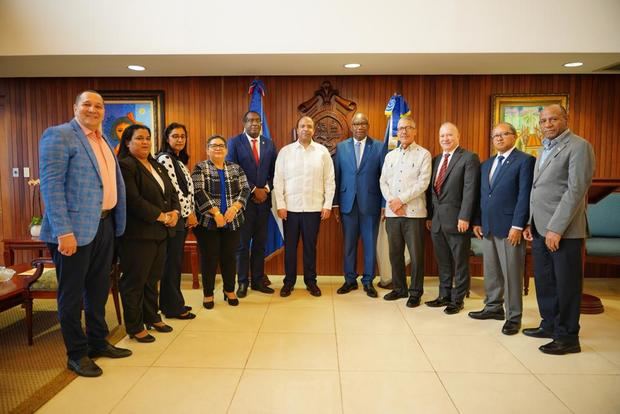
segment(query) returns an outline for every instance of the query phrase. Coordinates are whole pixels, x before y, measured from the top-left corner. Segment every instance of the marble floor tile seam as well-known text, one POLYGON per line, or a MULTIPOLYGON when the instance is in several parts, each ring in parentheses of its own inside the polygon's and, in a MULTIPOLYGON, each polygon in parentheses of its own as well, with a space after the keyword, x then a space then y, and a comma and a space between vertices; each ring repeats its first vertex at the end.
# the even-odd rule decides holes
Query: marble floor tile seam
POLYGON ((109 413, 113 413, 116 409, 137 385, 147 374, 153 367, 151 366, 144 370, 140 376, 128 387, 127 388, 120 398, 115 402, 109 411, 109 413))
POLYGON ((553 390, 550 386, 544 382, 542 378, 540 378, 538 374, 534 373, 533 374, 533 375, 536 380, 540 384, 558 400, 569 412, 574 413, 574 412, 562 398, 555 392, 553 390))
POLYGON ((437 371, 435 371, 434 374, 437 379, 441 385, 442 388, 445 393, 449 399, 452 405, 457 412, 461 413, 461 410, 459 409, 453 396, 449 391, 444 381, 437 371))
POLYGON ((402 307, 398 307, 399 311, 405 322, 408 328, 414 339, 432 370, 437 376, 437 371, 425 349, 419 339, 415 333, 413 328, 404 313, 407 309, 402 307))

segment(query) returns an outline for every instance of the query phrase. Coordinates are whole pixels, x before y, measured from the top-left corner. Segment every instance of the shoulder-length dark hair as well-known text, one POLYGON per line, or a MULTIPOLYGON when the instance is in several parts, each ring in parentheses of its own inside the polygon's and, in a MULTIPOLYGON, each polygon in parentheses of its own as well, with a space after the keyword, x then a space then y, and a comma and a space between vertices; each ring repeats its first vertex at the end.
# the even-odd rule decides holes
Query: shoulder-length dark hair
POLYGON ((180 123, 173 122, 164 129, 160 147, 159 150, 160 153, 164 153, 175 154, 173 150, 168 143, 168 139, 173 130, 178 128, 183 129, 186 136, 185 146, 183 148, 179 153, 178 157, 180 161, 184 164, 188 164, 189 158, 189 154, 187 153, 187 149, 188 135, 187 131, 186 126, 180 123))
POLYGON ((123 132, 119 146, 118 158, 121 159, 126 157, 130 155, 130 153, 127 145, 131 140, 135 131, 142 129, 147 130, 150 136, 151 135, 151 131, 149 127, 145 125, 138 124, 134 124, 127 127, 123 132))

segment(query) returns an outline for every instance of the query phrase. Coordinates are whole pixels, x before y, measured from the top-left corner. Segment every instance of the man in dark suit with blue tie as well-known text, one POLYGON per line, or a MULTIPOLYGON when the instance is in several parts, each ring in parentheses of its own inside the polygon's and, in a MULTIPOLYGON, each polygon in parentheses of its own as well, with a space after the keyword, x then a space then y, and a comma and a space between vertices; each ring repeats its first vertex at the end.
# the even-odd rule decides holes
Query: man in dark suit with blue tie
POLYGON ((358 112, 352 119, 352 137, 338 144, 334 162, 336 185, 334 200, 334 213, 337 220, 342 220, 344 239, 344 269, 345 283, 337 290, 337 294, 345 294, 358 288, 357 281, 357 251, 358 241, 361 237, 364 253, 364 271, 361 282, 368 297, 376 298, 378 294, 372 283, 375 274, 376 260, 376 246, 379 221, 383 202, 379 184, 385 152, 383 144, 367 136, 369 125, 367 115, 358 112))
POLYGON ((484 284, 486 293, 484 310, 469 313, 470 318, 506 320, 501 331, 508 336, 520 332, 522 316, 522 285, 525 262, 525 243, 521 237, 529 217, 529 204, 535 158, 515 148, 517 133, 513 125, 506 123, 499 123, 493 130, 491 135, 497 155, 484 162, 481 167, 480 211, 474 221, 474 235, 483 241, 484 284))
POLYGON ((91 358, 101 357, 120 358, 130 356, 132 351, 112 346, 106 339, 109 332, 105 319, 105 306, 108 297, 110 280, 109 276, 113 262, 115 238, 123 234, 126 222, 126 200, 124 183, 116 157, 100 129, 105 111, 103 99, 96 91, 84 91, 78 95, 73 107, 75 117, 71 122, 46 129, 40 141, 39 160, 41 183, 41 192, 46 207, 43 219, 40 239, 47 243, 56 268, 58 283, 58 311, 61 329, 67 352, 68 360, 67 367, 81 376, 92 377, 101 376, 102 370, 91 358), (86 334, 82 328, 81 321, 82 307, 85 315, 86 334))
POLYGON ((240 243, 237 254, 237 263, 238 285, 237 296, 243 299, 247 294, 248 285, 251 285, 251 289, 270 294, 274 293, 273 289, 267 286, 268 280, 264 273, 265 248, 269 215, 271 210, 271 198, 270 193, 273 187, 273 180, 276 156, 276 149, 272 140, 261 135, 261 117, 257 112, 249 111, 243 116, 244 132, 229 140, 227 160, 238 164, 243 170, 247 178, 251 191, 251 198, 245 208, 245 222, 241 228, 240 243))

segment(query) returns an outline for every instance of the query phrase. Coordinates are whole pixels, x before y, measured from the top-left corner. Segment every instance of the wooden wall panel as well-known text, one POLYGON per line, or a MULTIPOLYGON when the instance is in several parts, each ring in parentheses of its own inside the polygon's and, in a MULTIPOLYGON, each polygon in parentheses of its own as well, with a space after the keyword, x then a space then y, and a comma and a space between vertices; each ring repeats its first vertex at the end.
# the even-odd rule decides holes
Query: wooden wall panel
MULTIPOLYGON (((439 151, 437 133, 439 125, 446 120, 456 123, 461 131, 463 146, 478 153, 483 160, 489 157, 491 96, 500 93, 569 93, 570 129, 592 142, 596 153, 598 177, 620 177, 620 145, 616 134, 620 129, 620 75, 443 75, 396 76, 344 76, 262 77, 266 87, 265 107, 272 135, 278 148, 290 142, 292 130, 298 117, 297 105, 311 97, 324 80, 329 80, 341 95, 356 102, 359 110, 369 115, 371 136, 382 140, 385 130, 384 108, 390 96, 396 92, 403 94, 409 103, 418 126, 418 142, 436 155, 439 151)), ((229 137, 242 131, 241 118, 248 105, 248 86, 254 77, 170 77, 166 78, 80 78, 0 79, 0 143, 5 150, 1 158, 0 184, 2 215, 0 231, 2 237, 25 235, 31 214, 30 191, 24 178, 11 178, 11 168, 29 166, 33 176, 38 177, 38 140, 45 127, 65 122, 72 117, 72 105, 75 95, 83 89, 118 90, 163 90, 165 94, 165 122, 178 121, 187 125, 189 133, 189 150, 192 164, 205 158, 205 138, 216 133, 229 137)), ((319 274, 342 274, 342 238, 340 226, 333 220, 322 224, 319 239, 319 274)), ((278 256, 267 264, 267 271, 272 274, 283 274, 283 256, 278 256)), ((437 273, 429 238, 427 239, 426 268, 428 275, 437 273)), ((614 274, 617 269, 598 266, 596 274, 614 274)))

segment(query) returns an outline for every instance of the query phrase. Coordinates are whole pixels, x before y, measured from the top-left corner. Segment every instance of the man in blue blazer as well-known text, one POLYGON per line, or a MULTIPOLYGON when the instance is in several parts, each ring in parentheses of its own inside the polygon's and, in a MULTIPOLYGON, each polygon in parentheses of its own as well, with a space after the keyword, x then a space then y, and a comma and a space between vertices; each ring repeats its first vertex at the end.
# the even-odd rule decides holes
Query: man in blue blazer
POLYGON ((101 375, 103 371, 90 359, 102 356, 114 358, 120 358, 130 356, 132 351, 115 347, 107 342, 108 329, 105 319, 105 305, 108 297, 111 267, 114 257, 114 240, 124 232, 126 220, 125 188, 116 157, 101 131, 104 109, 103 98, 95 91, 84 91, 77 96, 74 106, 74 118, 71 122, 49 128, 43 134, 39 147, 41 187, 45 208, 40 238, 47 243, 56 267, 58 282, 58 310, 60 323, 68 357, 68 368, 82 376, 93 377, 101 375), (81 315, 82 303, 85 313, 86 335, 81 326, 81 315))
POLYGON ((497 155, 484 162, 481 166, 480 210, 474 221, 474 235, 483 241, 484 284, 486 293, 484 310, 469 312, 469 316, 475 319, 487 319, 506 320, 501 331, 508 336, 520 332, 522 316, 522 285, 525 262, 525 243, 521 237, 529 217, 529 205, 535 158, 515 148, 517 133, 513 125, 506 123, 500 123, 493 130, 491 135, 497 155))
POLYGON ((344 294, 358 288, 357 281, 357 251, 358 241, 361 236, 364 253, 364 272, 362 278, 362 283, 365 291, 369 297, 376 298, 378 294, 372 283, 375 274, 376 260, 376 244, 381 210, 383 201, 379 184, 385 153, 383 144, 367 136, 369 125, 367 115, 358 112, 352 119, 352 137, 338 144, 334 160, 336 185, 334 200, 334 213, 337 220, 342 219, 344 238, 344 271, 345 283, 337 290, 337 294, 344 294))
POLYGON ((241 298, 246 296, 250 278, 251 289, 270 294, 275 291, 267 285, 268 280, 264 272, 265 249, 268 222, 271 209, 271 198, 270 193, 273 187, 273 178, 277 153, 273 141, 261 135, 261 117, 257 112, 249 111, 243 116, 244 132, 228 141, 228 151, 227 160, 238 164, 243 170, 247 178, 251 191, 251 197, 245 208, 245 223, 241 226, 240 243, 237 254, 237 263, 238 285, 237 296, 241 298))

